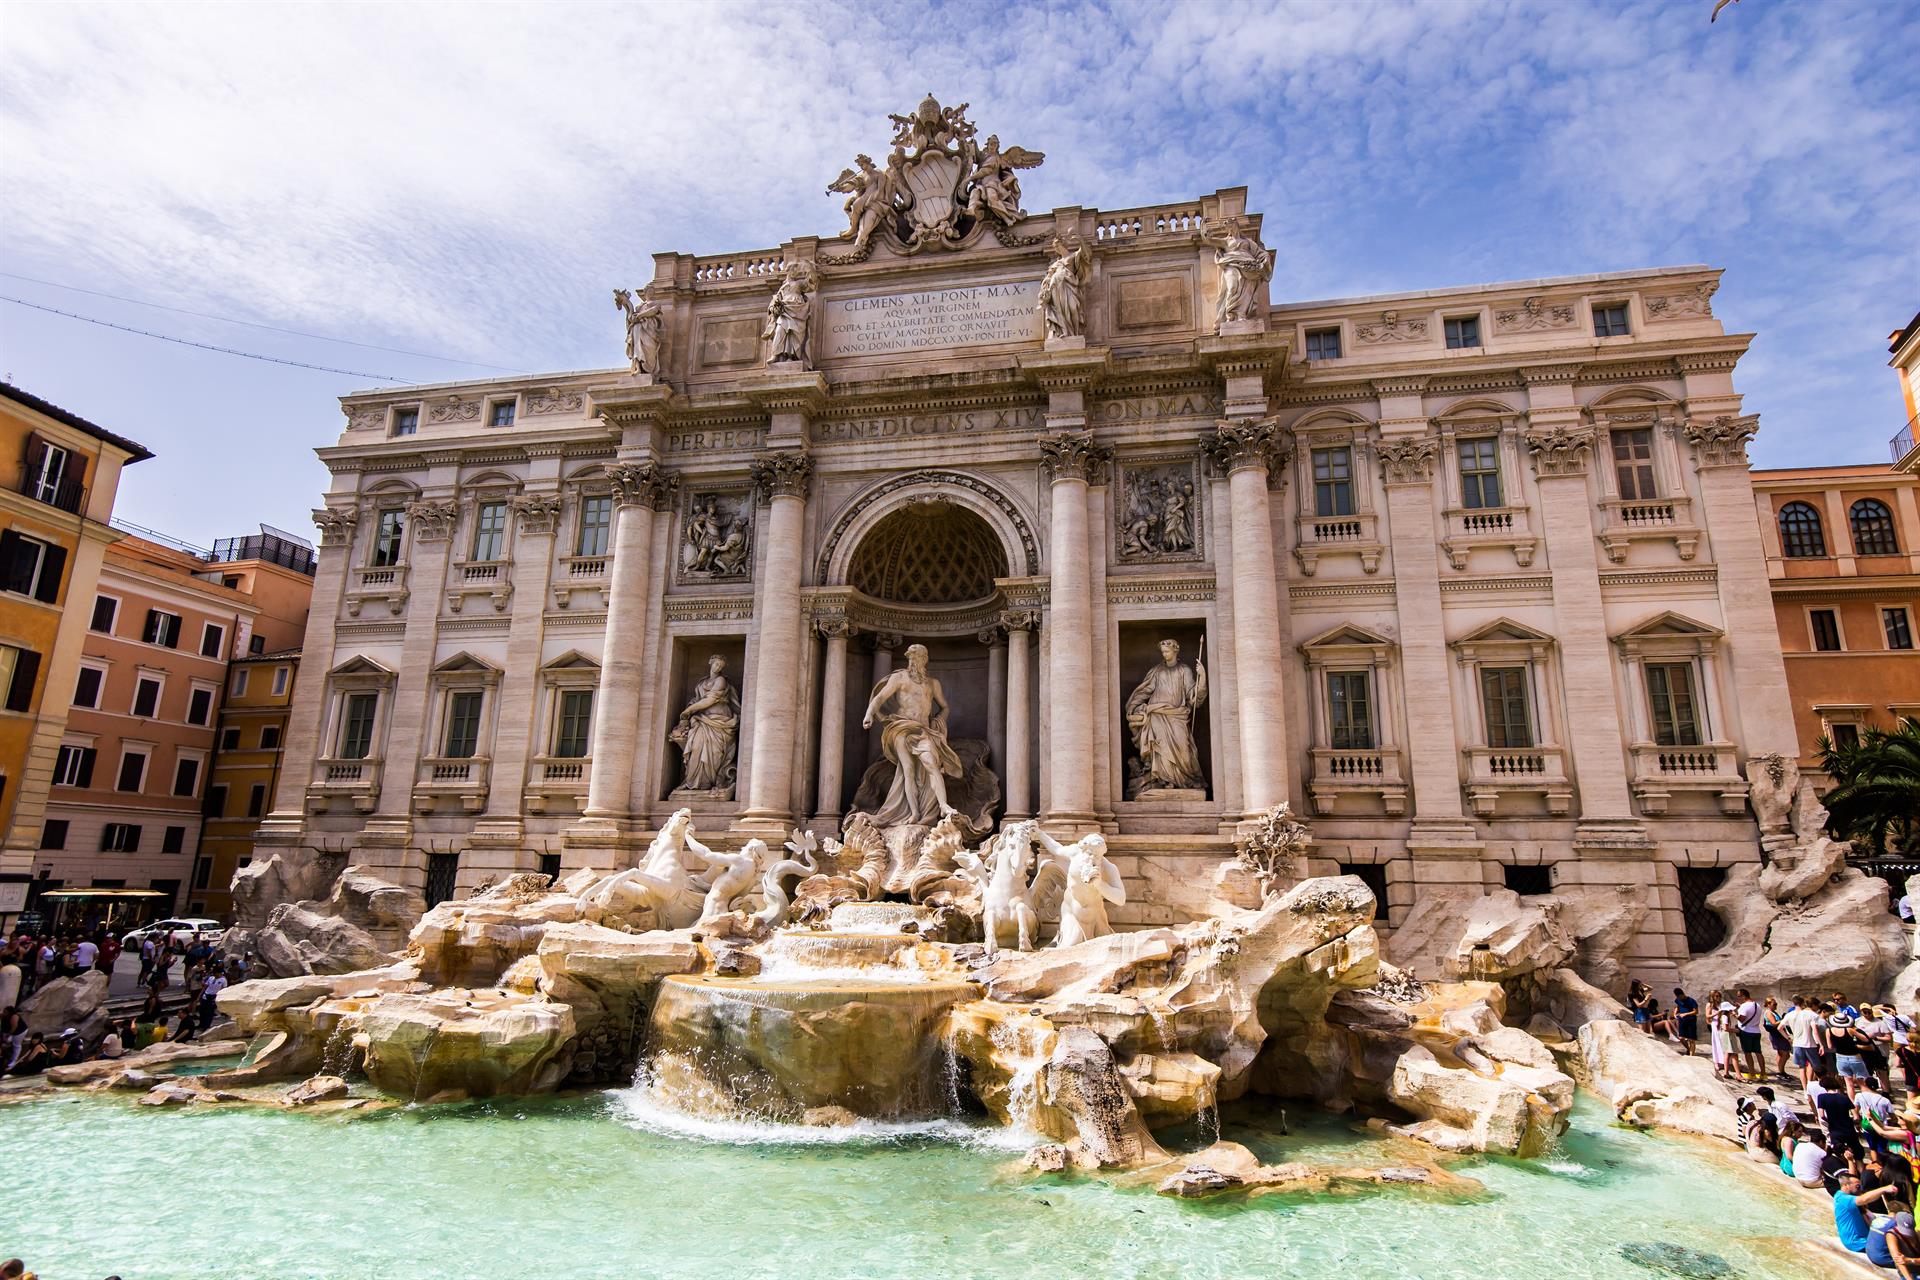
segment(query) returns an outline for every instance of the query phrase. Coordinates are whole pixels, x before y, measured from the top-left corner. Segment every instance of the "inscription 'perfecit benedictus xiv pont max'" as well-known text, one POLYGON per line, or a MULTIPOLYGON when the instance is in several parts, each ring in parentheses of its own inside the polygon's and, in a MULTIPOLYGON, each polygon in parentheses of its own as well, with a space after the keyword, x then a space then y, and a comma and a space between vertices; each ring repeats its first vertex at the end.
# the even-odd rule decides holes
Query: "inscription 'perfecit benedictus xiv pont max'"
POLYGON ((752 835, 777 850, 800 827, 843 842, 837 865, 919 866, 922 846, 895 831, 864 847, 852 814, 881 814, 900 764, 860 714, 876 687, 921 663, 941 689, 951 843, 1036 818, 1061 837, 1100 833, 1129 886, 1115 925, 1166 924, 1280 801, 1312 819, 1312 869, 1367 868, 1396 927, 1425 895, 1503 882, 1502 865, 1548 866, 1554 884, 1648 904, 1629 949, 1635 975, 1670 986, 1689 963, 1678 870, 1758 866, 1763 833, 1748 803, 1749 760, 1797 750, 1743 447, 1750 430, 1732 374, 1749 341, 1711 314, 1714 269, 1687 266, 1316 301, 1272 297, 1274 258, 1243 187, 1114 211, 1025 197, 1043 161, 930 99, 897 120, 885 153, 841 174, 845 232, 724 254, 655 253, 651 278, 616 295, 602 368, 351 395, 320 522, 325 534, 279 794, 255 848, 349 847, 376 875, 465 893, 485 878, 539 869, 627 868, 683 803, 728 856, 752 835), (695 744, 680 727, 687 708, 738 727, 695 744), (1481 345, 1448 349, 1447 321, 1476 319, 1481 345), (1206 696, 1174 680, 1205 652, 1206 696), (1140 705, 1130 705, 1150 676, 1173 689, 1140 705))

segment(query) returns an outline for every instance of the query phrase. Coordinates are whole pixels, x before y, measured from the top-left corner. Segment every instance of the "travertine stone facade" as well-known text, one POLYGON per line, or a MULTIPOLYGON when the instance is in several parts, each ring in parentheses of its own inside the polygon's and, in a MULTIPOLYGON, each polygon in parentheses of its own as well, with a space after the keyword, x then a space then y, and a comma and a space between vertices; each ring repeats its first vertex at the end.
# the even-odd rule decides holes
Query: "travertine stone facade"
POLYGON ((658 371, 624 368, 350 396, 320 522, 323 548, 284 781, 263 839, 343 847, 434 894, 508 870, 624 860, 672 809, 691 802, 704 835, 828 830, 883 786, 877 733, 860 726, 869 693, 919 642, 951 701, 950 736, 962 756, 977 742, 1009 814, 1038 814, 1057 830, 1103 829, 1130 883, 1124 923, 1171 920, 1249 816, 1285 799, 1313 821, 1315 867, 1374 867, 1396 921, 1426 884, 1503 882, 1509 867, 1550 866, 1554 883, 1640 885, 1656 904, 1636 960, 1649 977, 1685 957, 1676 867, 1732 864, 1759 856, 1743 773, 1750 756, 1793 749, 1793 727, 1742 445, 1751 432, 1731 375, 1748 342, 1710 313, 1717 272, 1686 267, 1316 302, 1270 300, 1257 218, 1238 187, 1179 204, 1106 212, 1069 206, 1008 220, 961 196, 937 229, 872 214, 855 180, 854 240, 799 237, 773 249, 706 257, 661 253, 643 297, 659 306, 658 371), (1122 708, 1170 637, 1190 661, 1204 639, 1209 693, 1194 719, 1207 786, 1127 799, 1133 744, 1122 708), (674 797, 682 756, 667 737, 716 654, 740 696, 734 793, 674 797), (1087 246, 1079 332, 1045 336, 1038 288, 1054 242, 1087 246), (1221 310, 1222 275, 1252 298, 1221 310))

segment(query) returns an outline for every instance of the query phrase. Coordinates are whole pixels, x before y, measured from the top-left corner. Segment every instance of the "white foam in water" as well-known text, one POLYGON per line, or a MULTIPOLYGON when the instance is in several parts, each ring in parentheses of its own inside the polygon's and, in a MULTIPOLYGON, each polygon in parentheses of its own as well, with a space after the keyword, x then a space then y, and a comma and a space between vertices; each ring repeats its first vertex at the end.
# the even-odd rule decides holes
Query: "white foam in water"
POLYGON ((1588 1177, 1593 1172, 1586 1166, 1575 1161, 1560 1159, 1549 1159, 1541 1162, 1540 1167, 1552 1173, 1576 1177, 1588 1177))
POLYGON ((1041 1139, 1021 1130, 974 1124, 948 1117, 916 1121, 886 1121, 863 1119, 849 1125, 813 1126, 758 1120, 713 1118, 689 1114, 662 1100, 644 1074, 632 1087, 608 1092, 616 1115, 632 1127, 668 1136, 734 1146, 873 1145, 928 1138, 981 1149, 1025 1150, 1041 1139))

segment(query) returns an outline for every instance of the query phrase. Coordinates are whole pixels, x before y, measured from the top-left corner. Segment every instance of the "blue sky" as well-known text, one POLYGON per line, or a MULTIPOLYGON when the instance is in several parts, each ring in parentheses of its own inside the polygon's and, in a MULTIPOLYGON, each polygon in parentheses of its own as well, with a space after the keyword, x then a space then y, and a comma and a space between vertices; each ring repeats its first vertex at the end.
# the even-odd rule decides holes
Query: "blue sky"
MULTIPOLYGON (((1880 461, 1903 416, 1884 341, 1920 304, 1920 4, 1739 0, 1709 26, 1710 3, 1210 3, 1169 4, 389 5, 17 5, 0 31, 0 273, 0 295, 213 344, 415 382, 487 375, 487 368, 279 334, 52 288, 19 275, 267 325, 534 372, 612 366, 622 361, 611 287, 649 279, 652 252, 744 250, 842 226, 825 184, 926 92, 971 105, 981 129, 1049 156, 1026 182, 1026 206, 1132 207, 1245 183, 1277 252, 1276 299, 1307 299, 1703 261, 1728 270, 1714 309, 1730 328, 1760 335, 1735 380, 1763 421, 1757 465, 1880 461)), ((159 456, 127 473, 122 515, 201 544, 267 522, 302 531, 326 478, 312 454, 343 426, 335 397, 371 381, 190 350, 0 302, 0 375, 152 447, 159 456)))

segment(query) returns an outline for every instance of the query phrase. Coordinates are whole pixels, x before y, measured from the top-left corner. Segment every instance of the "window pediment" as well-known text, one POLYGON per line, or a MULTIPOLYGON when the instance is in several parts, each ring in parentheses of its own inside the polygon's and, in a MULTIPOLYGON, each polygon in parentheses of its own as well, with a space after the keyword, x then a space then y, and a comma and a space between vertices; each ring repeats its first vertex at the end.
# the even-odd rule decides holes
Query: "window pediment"
POLYGON ((1613 637, 1615 643, 1627 656, 1688 656, 1712 651, 1724 636, 1723 630, 1670 611, 1666 611, 1613 637))
POLYGON ((1509 618, 1501 617, 1452 642, 1452 647, 1463 660, 1473 661, 1530 659, 1541 660, 1555 645, 1552 637, 1509 618))
POLYGON ((1395 642, 1388 637, 1354 624, 1342 624, 1300 645, 1300 649, 1311 665, 1357 664, 1372 665, 1385 663, 1395 647, 1395 642))

